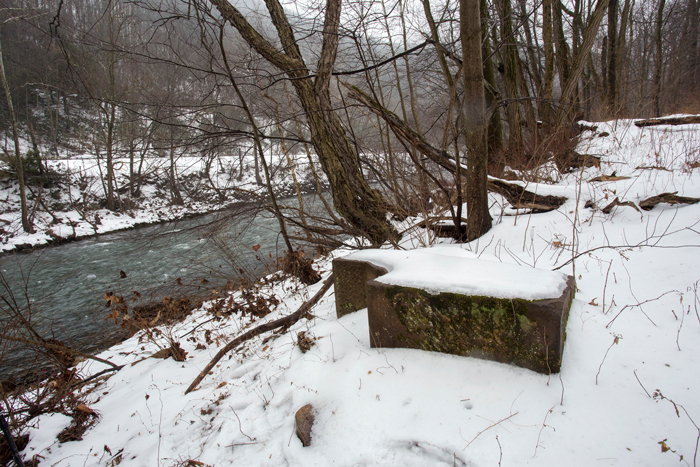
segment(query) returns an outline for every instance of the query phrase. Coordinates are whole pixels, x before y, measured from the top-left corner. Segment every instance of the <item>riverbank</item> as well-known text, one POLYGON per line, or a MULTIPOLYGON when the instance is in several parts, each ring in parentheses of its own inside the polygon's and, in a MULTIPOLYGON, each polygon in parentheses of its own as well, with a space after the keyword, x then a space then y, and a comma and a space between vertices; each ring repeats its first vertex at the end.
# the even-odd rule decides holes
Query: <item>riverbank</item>
MULTIPOLYGON (((176 163, 178 196, 174 196, 168 182, 166 167, 162 167, 163 161, 159 159, 148 160, 148 177, 144 177, 138 188, 136 197, 130 192, 131 181, 125 163, 117 173, 118 185, 124 189, 117 190, 117 209, 111 210, 105 209, 106 197, 101 180, 102 168, 91 158, 77 158, 45 161, 46 171, 41 177, 28 177, 29 201, 34 234, 22 230, 18 182, 10 177, 0 178, 0 197, 3 207, 0 211, 0 253, 19 252, 67 243, 97 235, 179 220, 234 208, 244 203, 262 203, 267 195, 265 188, 257 184, 252 167, 254 162, 251 157, 237 158, 221 156, 215 163, 205 164, 200 158, 181 156, 176 163), (240 170, 239 164, 243 164, 244 170, 240 170)), ((308 168, 308 162, 300 158, 296 161, 277 155, 271 177, 277 196, 296 196, 297 190, 301 195, 317 192, 317 185, 308 168), (289 160, 298 165, 295 169, 296 178, 290 176, 289 160)))

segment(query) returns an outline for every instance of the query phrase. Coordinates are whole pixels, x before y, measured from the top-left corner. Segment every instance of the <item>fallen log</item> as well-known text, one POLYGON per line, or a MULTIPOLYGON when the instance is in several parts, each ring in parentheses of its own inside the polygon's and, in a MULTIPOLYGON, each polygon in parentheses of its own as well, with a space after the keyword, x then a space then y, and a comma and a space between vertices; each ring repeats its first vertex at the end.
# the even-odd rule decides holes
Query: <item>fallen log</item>
POLYGON ((665 203, 673 205, 674 204, 695 204, 700 202, 700 198, 684 197, 678 196, 676 195, 677 191, 672 193, 663 193, 643 200, 638 204, 641 208, 648 211, 658 204, 665 203))
POLYGON ((696 124, 700 124, 700 115, 694 115, 690 116, 678 117, 654 118, 648 119, 638 120, 634 122, 635 126, 640 127, 640 128, 649 126, 670 125, 696 124))
POLYGON ((533 213, 539 213, 551 211, 556 209, 566 202, 567 198, 550 195, 539 195, 529 191, 518 185, 505 182, 501 180, 493 179, 489 179, 487 185, 488 190, 495 192, 501 195, 512 205, 514 209, 531 209, 533 213))
POLYGON ((193 391, 214 367, 227 353, 246 341, 261 334, 278 328, 291 326, 302 318, 308 315, 310 310, 325 294, 333 284, 333 273, 325 281, 323 286, 312 298, 307 301, 295 312, 282 318, 261 325, 248 331, 234 339, 221 349, 193 381, 184 393, 186 394, 193 391))

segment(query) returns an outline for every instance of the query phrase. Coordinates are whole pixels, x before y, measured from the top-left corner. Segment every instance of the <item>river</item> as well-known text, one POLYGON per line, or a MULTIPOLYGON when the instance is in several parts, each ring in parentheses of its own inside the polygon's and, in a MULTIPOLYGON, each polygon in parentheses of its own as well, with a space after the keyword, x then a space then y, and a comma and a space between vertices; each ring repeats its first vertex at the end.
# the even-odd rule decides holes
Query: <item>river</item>
MULTIPOLYGON (((109 291, 128 297, 134 297, 137 291, 141 296, 141 303, 162 301, 165 296, 203 294, 224 286, 228 280, 245 276, 249 279, 257 278, 270 270, 277 255, 285 251, 277 220, 270 214, 243 205, 231 210, 190 219, 97 236, 92 238, 22 254, 14 254, 0 257, 0 295, 8 299, 15 298, 20 308, 26 308, 28 296, 32 322, 44 337, 58 339, 70 346, 88 352, 95 352, 114 343, 117 338, 116 325, 105 318, 108 313, 104 294, 109 291)), ((0 379, 15 374, 27 363, 26 356, 16 351, 1 356, 0 379)), ((3 315, 0 319, 7 320, 6 304, 2 304, 3 315)), ((2 331, 7 332, 6 320, 2 331)))

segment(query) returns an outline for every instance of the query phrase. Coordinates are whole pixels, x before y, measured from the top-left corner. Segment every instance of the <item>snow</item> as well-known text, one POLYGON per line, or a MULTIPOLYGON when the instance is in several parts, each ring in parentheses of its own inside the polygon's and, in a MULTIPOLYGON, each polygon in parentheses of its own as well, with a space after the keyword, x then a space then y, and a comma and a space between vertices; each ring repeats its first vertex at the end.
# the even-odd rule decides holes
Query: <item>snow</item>
POLYGON ((437 294, 442 292, 500 298, 516 298, 528 300, 537 300, 560 297, 566 287, 567 276, 562 273, 493 261, 479 260, 474 253, 461 249, 458 244, 451 247, 446 246, 403 251, 393 250, 363 250, 347 255, 346 259, 358 261, 367 261, 387 269, 388 273, 375 279, 381 283, 422 289, 432 294, 437 294))
MULTIPOLYGON (((439 246, 443 261, 474 261, 556 271, 575 276, 578 288, 568 319, 561 374, 544 375, 510 365, 476 359, 408 349, 371 349, 365 309, 337 319, 331 291, 312 309, 313 319, 302 320, 271 341, 261 334, 224 358, 191 394, 183 391, 225 343, 256 324, 290 314, 321 287, 320 283, 297 292, 291 279, 265 286, 282 300, 270 315, 256 321, 245 315, 214 322, 204 308, 160 335, 137 335, 99 355, 124 367, 85 395, 87 405, 100 414, 100 420, 83 435, 83 441, 46 444, 60 426, 46 427, 47 416, 37 419, 24 455, 51 466, 108 466, 145 466, 205 465, 216 466, 465 466, 580 466, 697 465, 700 415, 700 296, 700 205, 660 205, 642 213, 623 205, 604 215, 600 210, 614 199, 636 202, 659 193, 676 191, 683 196, 700 196, 700 129, 696 126, 636 128, 631 120, 598 123, 598 133, 587 132, 578 152, 602 155, 602 165, 558 177, 554 186, 529 182, 528 190, 568 196, 568 201, 556 211, 531 215, 513 211, 500 196, 492 195, 493 229, 471 244, 439 246), (308 402, 314 406, 315 418, 311 446, 304 448, 294 434, 294 413, 308 402), (145 358, 167 344, 167 337, 178 340, 189 355, 186 362, 145 358), (301 330, 316 343, 306 354, 295 343, 301 330), (597 183, 588 180, 614 171, 631 179, 597 183), (204 332, 209 330, 213 342, 205 343, 204 332)), ((436 239, 426 230, 409 227, 418 220, 409 218, 401 228, 406 231, 400 246, 409 249, 450 242, 436 239)), ((79 367, 81 375, 95 374, 106 366, 89 360, 79 367)), ((404 251, 386 254, 400 272, 404 251)), ((403 274, 428 277, 424 264, 403 274)), ((330 256, 319 263, 325 278, 330 274, 330 256)))

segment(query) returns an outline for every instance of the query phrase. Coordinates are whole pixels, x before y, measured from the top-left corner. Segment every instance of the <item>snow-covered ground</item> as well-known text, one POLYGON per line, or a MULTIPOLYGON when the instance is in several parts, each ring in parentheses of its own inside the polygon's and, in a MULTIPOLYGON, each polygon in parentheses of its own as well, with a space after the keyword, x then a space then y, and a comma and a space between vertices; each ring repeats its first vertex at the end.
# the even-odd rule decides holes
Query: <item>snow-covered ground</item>
MULTIPOLYGON (((258 195, 265 193, 263 188, 256 183, 252 153, 241 155, 223 155, 210 160, 208 177, 206 161, 201 156, 179 155, 175 163, 179 188, 183 201, 182 205, 174 204, 168 183, 170 159, 151 155, 144 160, 142 171, 144 180, 139 198, 130 198, 128 194, 130 168, 127 158, 118 159, 114 165, 117 184, 122 194, 114 194, 124 208, 116 211, 104 209, 106 166, 102 160, 99 164, 93 155, 86 154, 44 161, 47 166, 63 176, 62 181, 47 188, 31 186, 28 192, 30 214, 32 215, 35 233, 28 234, 22 230, 19 191, 16 180, 9 178, 0 181, 0 252, 43 245, 67 238, 79 238, 126 229, 136 226, 174 220, 223 209, 239 201, 255 200, 258 195)), ((291 175, 290 162, 294 169, 301 192, 305 193, 317 189, 305 154, 291 155, 274 154, 270 159, 272 181, 278 196, 288 196, 296 193, 294 179, 291 175)), ((29 147, 26 141, 22 141, 22 150, 25 154, 29 147)), ((135 171, 139 170, 139 160, 135 161, 135 171)), ((264 173, 260 167, 260 176, 264 182, 264 173)))
MULTIPOLYGON (((529 184, 528 190, 569 197, 556 212, 514 215, 500 196, 492 195, 494 226, 485 236, 467 245, 441 240, 443 248, 466 250, 481 259, 553 270, 575 275, 578 289, 569 316, 561 374, 544 375, 510 365, 417 350, 370 348, 366 309, 336 319, 332 289, 313 310, 314 319, 303 320, 272 340, 267 333, 251 340, 219 362, 197 390, 185 395, 185 389, 226 342, 257 324, 289 314, 321 287, 320 283, 295 293, 291 279, 264 287, 282 300, 272 313, 259 320, 238 315, 202 324, 211 317, 206 308, 162 333, 179 342, 189 355, 185 362, 146 358, 166 343, 138 335, 99 355, 123 367, 86 396, 86 404, 100 416, 80 441, 58 443, 55 435, 71 422, 65 414, 45 414, 34 420, 24 456, 52 466, 203 466, 428 466, 481 465, 593 466, 698 465, 700 410, 700 296, 700 205, 658 205, 648 212, 621 205, 605 215, 601 209, 617 198, 635 203, 666 191, 700 198, 700 125, 636 128, 630 120, 598 124, 598 133, 586 132, 578 152, 602 155, 602 166, 569 173, 553 185, 529 184), (313 404, 315 415, 311 446, 305 448, 294 434, 294 413, 305 404, 313 404), (315 344, 304 354, 296 343, 302 330, 315 344), (591 178, 616 173, 613 181, 593 182, 591 178)), ((408 220, 402 246, 409 248, 439 243, 408 220)), ((107 367, 91 360, 80 365, 80 374, 91 375, 107 367)), ((318 263, 328 277, 331 258, 318 263)))

